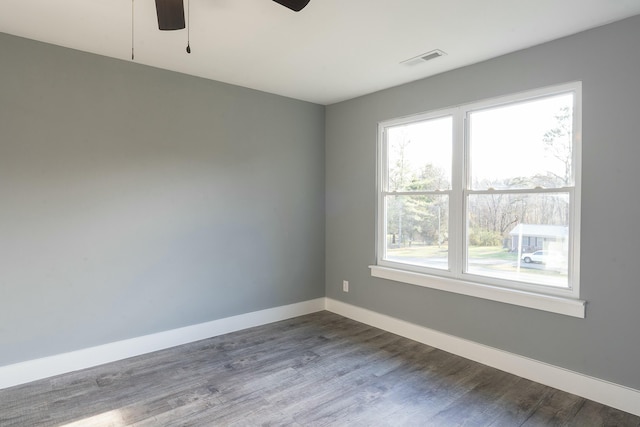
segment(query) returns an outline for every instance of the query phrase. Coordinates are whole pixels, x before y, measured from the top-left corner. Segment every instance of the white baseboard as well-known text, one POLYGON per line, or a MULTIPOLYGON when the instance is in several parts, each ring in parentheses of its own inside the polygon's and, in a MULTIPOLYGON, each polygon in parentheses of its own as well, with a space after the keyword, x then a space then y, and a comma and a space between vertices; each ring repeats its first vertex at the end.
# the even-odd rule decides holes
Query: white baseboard
POLYGON ((320 298, 313 300, 239 315, 204 323, 61 354, 0 367, 0 389, 6 388, 53 376, 99 365, 228 333, 320 311, 325 309, 340 315, 396 334, 519 376, 546 385, 640 416, 640 391, 477 343, 463 339, 369 310, 328 298, 320 298))
POLYGON ((431 346, 530 380, 561 390, 640 416, 640 391, 545 363, 440 332, 392 317, 335 300, 326 298, 326 310, 340 315, 431 346))
POLYGON ((325 297, 303 302, 262 310, 148 335, 75 351, 0 367, 0 389, 6 388, 57 375, 91 367, 200 340, 252 327, 262 325, 324 310, 325 306, 325 297))

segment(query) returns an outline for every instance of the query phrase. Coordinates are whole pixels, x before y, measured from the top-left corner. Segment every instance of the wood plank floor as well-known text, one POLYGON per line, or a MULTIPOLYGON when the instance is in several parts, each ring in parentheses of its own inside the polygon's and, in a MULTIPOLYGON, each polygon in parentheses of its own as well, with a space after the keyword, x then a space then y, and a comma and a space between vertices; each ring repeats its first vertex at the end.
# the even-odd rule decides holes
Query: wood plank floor
POLYGON ((113 363, 19 386, 0 391, 0 426, 248 426, 268 425, 321 426, 640 426, 640 418, 503 372, 328 312, 319 312, 113 363))

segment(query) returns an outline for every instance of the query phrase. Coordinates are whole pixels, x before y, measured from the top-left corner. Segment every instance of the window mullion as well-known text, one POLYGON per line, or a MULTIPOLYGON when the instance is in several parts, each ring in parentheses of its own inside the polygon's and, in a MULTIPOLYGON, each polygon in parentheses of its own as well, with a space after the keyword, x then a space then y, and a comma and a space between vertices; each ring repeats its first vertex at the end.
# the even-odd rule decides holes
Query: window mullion
POLYGON ((467 194, 478 194, 482 195, 501 194, 522 194, 520 193, 539 194, 550 193, 567 192, 572 191, 574 187, 559 187, 547 188, 535 187, 531 188, 523 187, 525 188, 509 189, 500 189, 480 190, 466 189, 467 194))
POLYGON ((451 196, 451 190, 426 191, 416 190, 414 191, 386 191, 382 192, 382 196, 440 196, 444 195, 451 196))
POLYGON ((450 199, 450 205, 449 228, 450 232, 449 239, 450 243, 449 248, 449 263, 451 271, 456 277, 460 277, 462 273, 464 241, 464 223, 465 225, 464 205, 465 167, 465 123, 464 116, 465 112, 461 109, 457 109, 453 116, 452 178, 452 195, 450 199))

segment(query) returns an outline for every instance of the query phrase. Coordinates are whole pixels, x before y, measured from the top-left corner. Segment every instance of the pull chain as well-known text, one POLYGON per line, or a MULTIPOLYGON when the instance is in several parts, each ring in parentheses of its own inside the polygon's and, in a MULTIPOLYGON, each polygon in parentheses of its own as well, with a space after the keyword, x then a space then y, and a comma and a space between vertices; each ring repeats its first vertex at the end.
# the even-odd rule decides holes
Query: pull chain
POLYGON ((134 54, 134 0, 132 0, 131 19, 131 58, 133 61, 135 57, 134 54))
POLYGON ((191 53, 190 40, 190 0, 187 0, 187 31, 188 37, 186 51, 189 55, 191 53))

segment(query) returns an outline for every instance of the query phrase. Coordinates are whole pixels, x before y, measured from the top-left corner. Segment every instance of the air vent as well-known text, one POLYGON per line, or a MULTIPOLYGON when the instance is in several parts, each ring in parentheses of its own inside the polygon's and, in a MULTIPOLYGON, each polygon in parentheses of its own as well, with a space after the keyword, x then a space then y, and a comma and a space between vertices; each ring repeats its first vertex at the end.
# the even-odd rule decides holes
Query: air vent
POLYGON ((442 56, 447 54, 443 50, 436 49, 401 62, 401 64, 406 65, 412 66, 421 64, 428 61, 435 59, 442 56))

